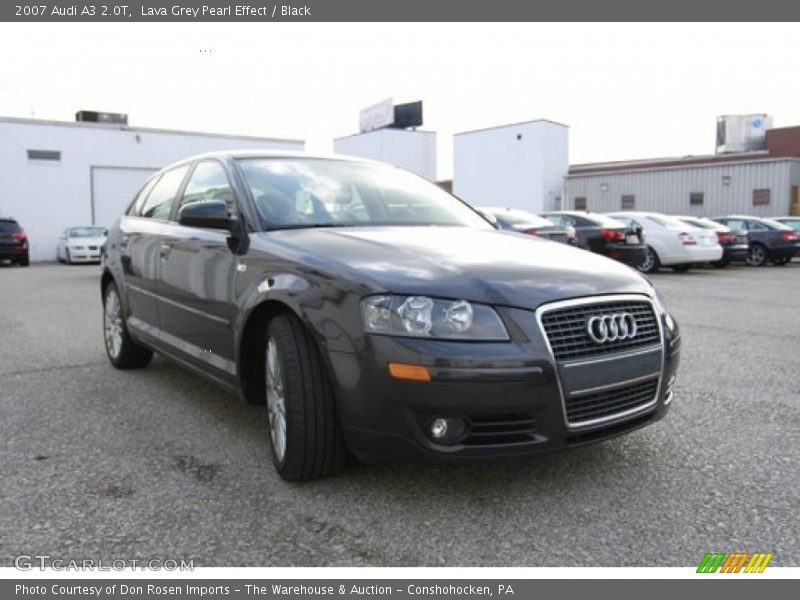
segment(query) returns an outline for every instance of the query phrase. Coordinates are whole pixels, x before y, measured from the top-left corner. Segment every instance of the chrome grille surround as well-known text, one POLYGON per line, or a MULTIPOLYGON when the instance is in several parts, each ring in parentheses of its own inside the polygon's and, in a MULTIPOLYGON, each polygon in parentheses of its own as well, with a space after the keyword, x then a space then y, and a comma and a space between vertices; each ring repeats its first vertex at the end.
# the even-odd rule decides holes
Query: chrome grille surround
MULTIPOLYGON (((602 425, 608 422, 617 422, 621 419, 634 418, 654 408, 662 390, 665 353, 663 327, 656 303, 649 297, 643 294, 610 295, 593 296, 549 303, 541 306, 535 311, 536 320, 551 357, 554 362, 558 387, 562 402, 562 414, 568 429, 575 430, 602 425), (608 362, 646 353, 653 352, 657 347, 660 351, 660 368, 658 374, 644 375, 641 379, 657 377, 656 393, 650 400, 637 406, 599 418, 576 421, 569 421, 567 410, 567 396, 564 391, 561 372, 563 367, 580 367, 581 365, 608 362), (615 348, 615 352, 604 353, 577 358, 557 358, 550 341, 543 319, 549 313, 565 309, 584 308, 594 309, 600 312, 608 310, 610 304, 615 312, 617 303, 621 306, 626 303, 639 303, 648 305, 654 316, 658 334, 650 339, 651 343, 627 348, 615 348)), ((628 380, 600 387, 610 390, 622 389, 632 382, 628 380)), ((579 396, 591 390, 578 390, 572 394, 579 396)))

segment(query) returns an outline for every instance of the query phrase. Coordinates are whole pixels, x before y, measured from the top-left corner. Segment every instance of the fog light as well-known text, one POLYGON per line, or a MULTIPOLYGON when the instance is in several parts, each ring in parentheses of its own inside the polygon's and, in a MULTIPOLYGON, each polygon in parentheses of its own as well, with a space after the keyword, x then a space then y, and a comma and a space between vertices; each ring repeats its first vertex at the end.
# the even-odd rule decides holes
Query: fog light
POLYGON ((432 423, 430 428, 432 437, 437 440, 444 438, 447 432, 448 426, 447 420, 442 418, 436 418, 432 423))
POLYGON ((459 442, 463 439, 468 427, 467 423, 464 418, 438 417, 430 421, 428 427, 428 434, 433 441, 440 444, 454 444, 459 442))

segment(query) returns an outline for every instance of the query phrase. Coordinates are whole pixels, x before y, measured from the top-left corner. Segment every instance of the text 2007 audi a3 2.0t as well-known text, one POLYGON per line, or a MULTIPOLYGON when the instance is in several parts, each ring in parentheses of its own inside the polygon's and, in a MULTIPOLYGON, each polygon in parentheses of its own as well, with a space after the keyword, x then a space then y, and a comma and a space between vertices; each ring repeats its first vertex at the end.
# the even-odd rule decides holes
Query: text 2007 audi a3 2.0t
POLYGON ((421 178, 391 166, 361 160, 272 153, 242 152, 199 156, 168 167, 151 177, 108 236, 102 281, 106 350, 117 368, 142 367, 156 350, 207 376, 253 403, 265 403, 274 464, 283 478, 294 480, 323 476, 341 468, 350 454, 366 459, 397 458, 467 459, 518 456, 606 439, 662 418, 671 400, 680 341, 677 327, 648 281, 628 267, 586 251, 497 229, 464 203, 421 178))

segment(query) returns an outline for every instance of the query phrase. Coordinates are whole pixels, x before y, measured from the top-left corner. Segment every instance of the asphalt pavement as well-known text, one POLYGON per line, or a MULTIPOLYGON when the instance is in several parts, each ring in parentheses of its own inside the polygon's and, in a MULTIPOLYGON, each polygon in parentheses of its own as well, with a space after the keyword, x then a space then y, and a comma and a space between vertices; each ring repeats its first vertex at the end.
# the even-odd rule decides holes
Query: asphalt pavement
POLYGON ((702 269, 683 274, 664 272, 651 277, 682 327, 685 342, 672 412, 661 422, 609 442, 513 463, 442 468, 412 465, 356 465, 337 477, 301 484, 286 484, 275 474, 270 461, 263 408, 249 406, 164 358, 156 357, 147 369, 122 372, 110 367, 102 343, 99 266, 35 265, 29 268, 0 267, 0 565, 10 566, 19 554, 45 554, 64 559, 183 559, 207 566, 695 566, 710 551, 775 552, 774 566, 800 566, 800 411, 800 262, 783 267, 702 269))

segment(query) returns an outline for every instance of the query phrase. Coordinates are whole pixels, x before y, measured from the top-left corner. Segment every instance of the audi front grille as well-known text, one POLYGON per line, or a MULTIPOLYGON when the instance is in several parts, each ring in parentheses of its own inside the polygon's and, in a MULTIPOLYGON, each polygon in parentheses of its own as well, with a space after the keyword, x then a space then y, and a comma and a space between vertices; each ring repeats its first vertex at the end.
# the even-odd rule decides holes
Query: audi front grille
POLYGON ((542 312, 541 321, 555 359, 559 361, 568 361, 612 353, 627 351, 642 347, 660 344, 660 331, 652 305, 646 301, 637 301, 633 300, 583 304, 542 312), (599 343, 591 337, 587 325, 592 318, 612 317, 616 315, 631 315, 635 323, 635 331, 621 339, 610 339, 599 343))

